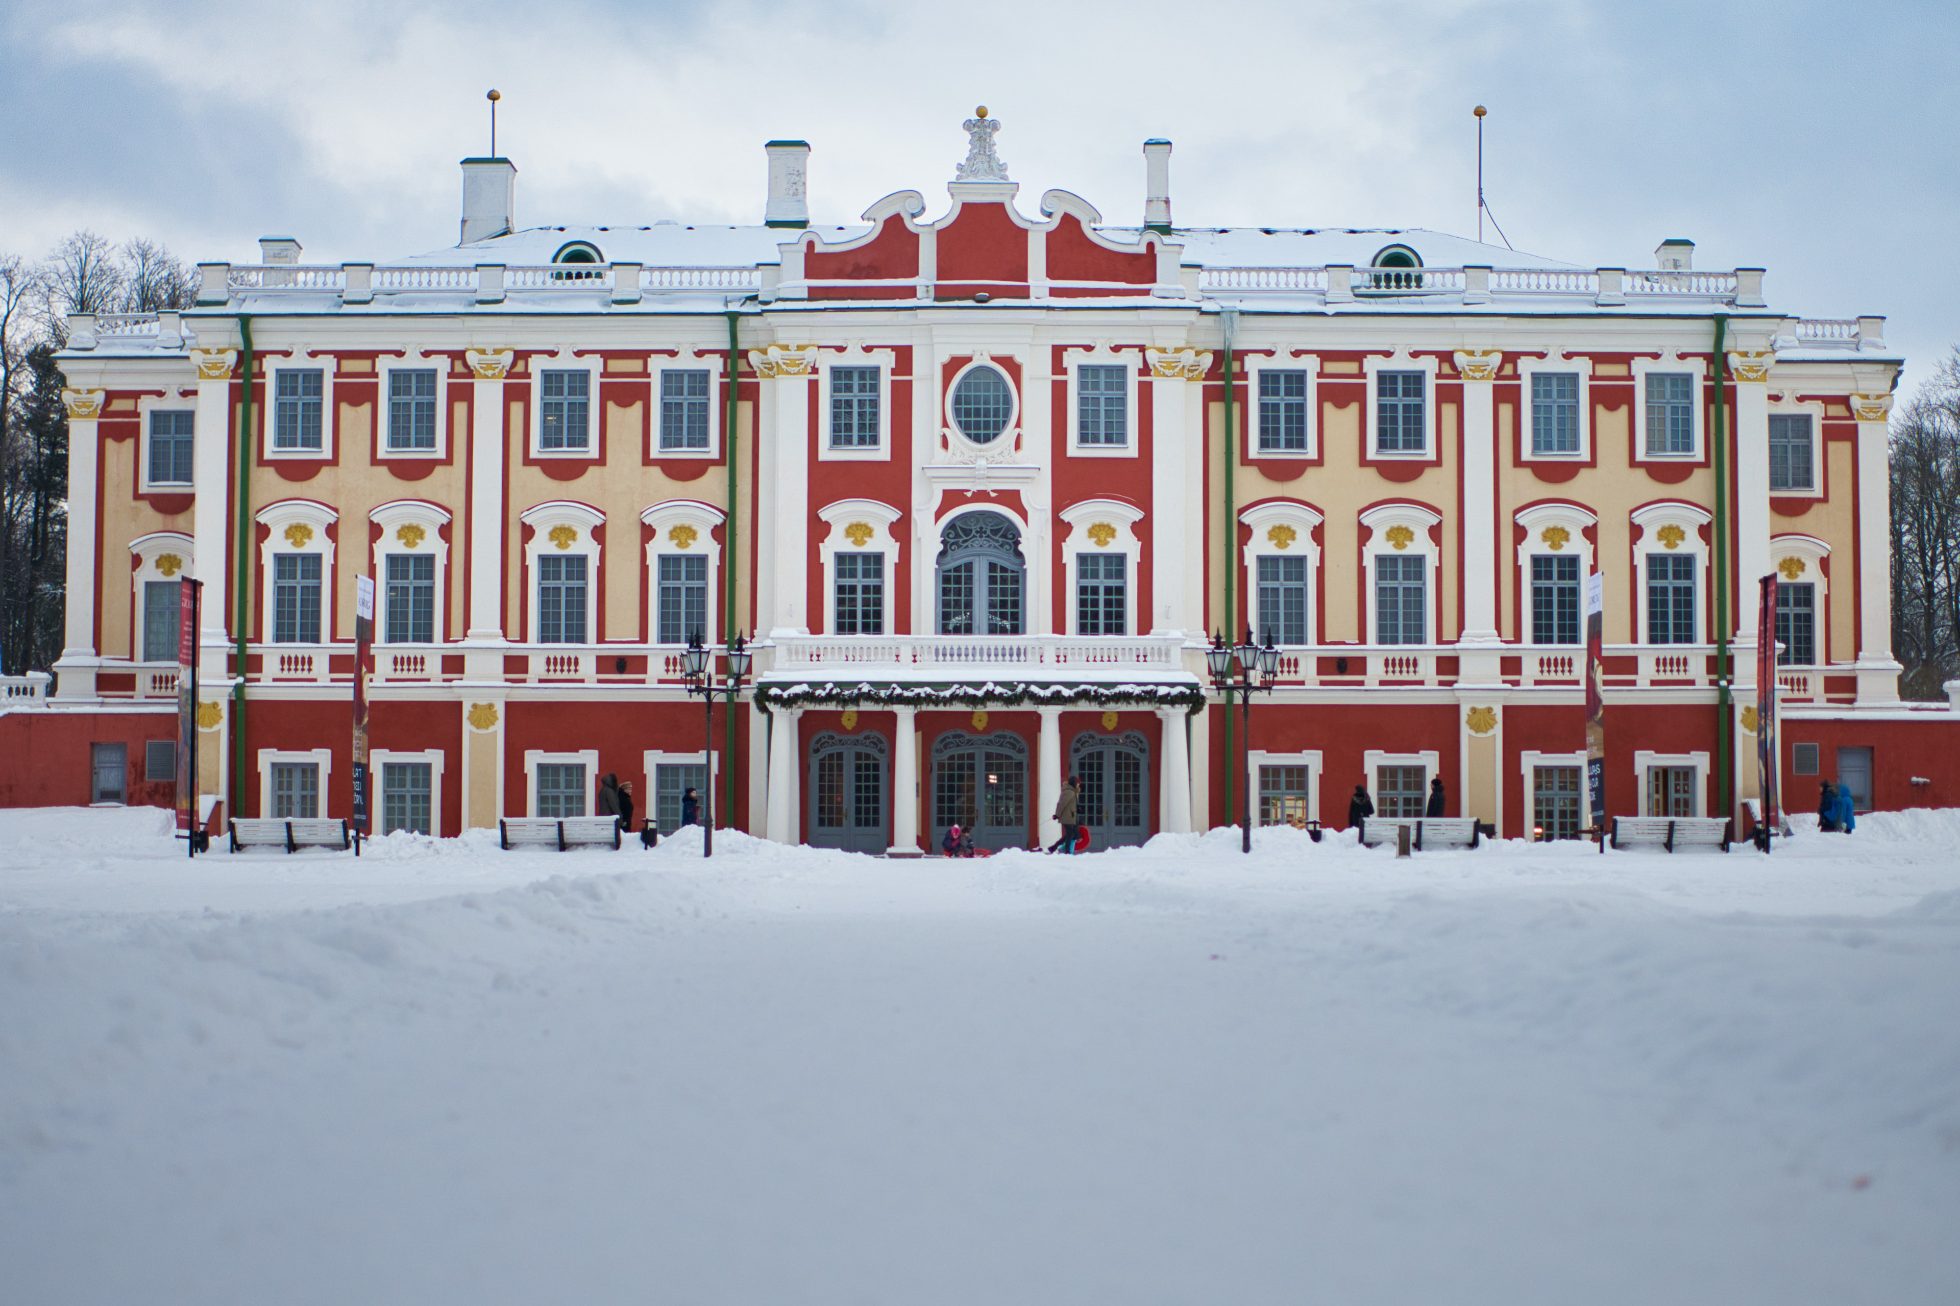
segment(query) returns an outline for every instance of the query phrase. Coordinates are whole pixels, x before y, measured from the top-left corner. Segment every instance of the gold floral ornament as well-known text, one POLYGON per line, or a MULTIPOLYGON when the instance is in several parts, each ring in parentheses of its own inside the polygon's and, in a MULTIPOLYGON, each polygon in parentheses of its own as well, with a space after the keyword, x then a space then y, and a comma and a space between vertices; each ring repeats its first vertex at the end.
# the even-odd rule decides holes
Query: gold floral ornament
POLYGON ((1456 351, 1454 362, 1463 379, 1478 382, 1493 381, 1504 357, 1501 349, 1456 351))
POLYGON ((283 533, 285 539, 295 548, 306 548, 313 536, 313 528, 303 523, 296 522, 289 525, 283 533))
POLYGON ((1672 550, 1676 549, 1682 544, 1686 537, 1686 532, 1680 525, 1670 524, 1660 528, 1657 536, 1665 549, 1672 550))
POLYGON ((1541 534, 1541 539, 1552 552, 1560 552, 1571 538, 1569 530, 1561 526, 1553 525, 1547 527, 1541 534))
POLYGON ((699 534, 697 529, 693 526, 684 523, 673 526, 668 533, 668 538, 678 550, 688 550, 697 539, 699 534))
POLYGON ((1117 535, 1116 528, 1108 522, 1097 522, 1088 527, 1087 534, 1091 541, 1099 548, 1107 548, 1117 535))
POLYGON ((1892 403, 1892 396, 1887 393, 1854 393, 1848 396, 1849 403, 1857 420, 1867 422, 1882 422, 1887 419, 1892 403))
POLYGON ((875 532, 870 524, 860 521, 854 521, 845 526, 844 534, 854 548, 862 548, 871 540, 875 532))
POLYGON ((173 553, 166 553, 159 556, 156 560, 156 570, 166 578, 174 577, 183 567, 183 560, 180 556, 173 553))
POLYGON ((207 700, 200 703, 196 710, 196 723, 199 729, 205 731, 212 731, 217 729, 223 721, 223 708, 218 702, 207 700))
POLYGON ((506 379, 513 359, 512 351, 466 349, 465 357, 476 380, 499 381, 506 379))
POLYGON ((971 713, 970 722, 972 729, 978 732, 984 732, 987 728, 990 717, 986 710, 977 710, 971 713))
POLYGON ((1386 538, 1392 548, 1398 551, 1406 550, 1414 541, 1415 533, 1411 528, 1405 525, 1397 525, 1389 528, 1386 534, 1386 538))
POLYGON ((1297 538, 1298 532, 1293 526, 1282 524, 1274 524, 1267 532, 1267 538, 1277 549, 1284 550, 1288 549, 1297 538))
POLYGON ((84 389, 64 388, 60 393, 68 418, 76 420, 84 420, 99 417, 104 407, 106 392, 100 389, 84 389))
POLYGON ((848 708, 842 714, 840 720, 842 728, 846 731, 856 731, 859 721, 859 713, 857 708, 848 708))
POLYGON ((1472 735, 1487 736, 1495 730, 1498 722, 1497 712, 1494 708, 1486 706, 1477 706, 1469 709, 1466 715, 1465 722, 1472 735))
POLYGON ((410 523, 400 526, 396 533, 396 538, 402 543, 404 547, 412 550, 418 547, 427 534, 422 526, 410 523))
POLYGON ((1786 580, 1795 581, 1806 572, 1806 563, 1799 557, 1792 556, 1783 558, 1778 565, 1778 570, 1786 580))
POLYGON ((1119 721, 1119 714, 1113 710, 1106 710, 1101 715, 1100 720, 1102 728, 1106 731, 1115 731, 1119 721))
POLYGON ((498 710, 493 703, 482 702, 471 705, 466 715, 466 720, 470 727, 481 732, 486 732, 495 728, 500 718, 498 710))
POLYGON ((232 374, 237 355, 236 350, 217 350, 196 349, 189 351, 200 380, 224 380, 229 378, 232 374))
POLYGON ((1757 733, 1760 721, 1758 709, 1755 705, 1746 705, 1742 710, 1740 716, 1740 724, 1745 731, 1751 734, 1757 733))
POLYGON ((574 526, 562 524, 552 528, 548 533, 548 538, 556 548, 562 551, 568 549, 578 538, 578 531, 574 526))

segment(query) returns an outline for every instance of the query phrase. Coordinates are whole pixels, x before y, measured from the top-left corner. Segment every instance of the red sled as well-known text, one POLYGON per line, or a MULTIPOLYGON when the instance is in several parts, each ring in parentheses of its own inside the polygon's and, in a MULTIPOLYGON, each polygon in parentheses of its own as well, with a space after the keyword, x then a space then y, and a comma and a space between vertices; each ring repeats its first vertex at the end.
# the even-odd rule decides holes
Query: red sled
POLYGON ((1073 847, 1073 852, 1079 854, 1089 850, 1091 841, 1089 828, 1085 826, 1080 826, 1073 847))

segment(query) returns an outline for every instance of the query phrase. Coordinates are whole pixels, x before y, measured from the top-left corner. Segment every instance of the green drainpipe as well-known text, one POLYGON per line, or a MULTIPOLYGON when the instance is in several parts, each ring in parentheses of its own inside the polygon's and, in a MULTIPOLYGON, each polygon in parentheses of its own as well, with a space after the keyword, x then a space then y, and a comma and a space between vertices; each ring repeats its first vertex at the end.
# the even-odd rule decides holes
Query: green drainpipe
MULTIPOLYGON (((726 314, 728 338, 728 383, 725 404, 724 437, 727 500, 724 549, 725 614, 731 633, 739 626, 736 608, 738 541, 738 471, 736 438, 740 363, 737 334, 738 313, 730 309, 726 314)), ((734 827, 733 798, 737 734, 736 717, 732 702, 726 716, 725 758, 729 760, 724 768, 722 801, 718 808, 729 826, 734 827)))
POLYGON ((242 397, 237 437, 236 548, 231 572, 234 586, 235 662, 232 695, 232 763, 226 808, 231 816, 239 815, 239 799, 246 767, 246 707, 245 686, 250 608, 251 507, 249 484, 254 413, 253 390, 255 356, 249 316, 239 315, 242 347, 242 397))
MULTIPOLYGON (((1237 311, 1228 309, 1221 314, 1223 327, 1225 397, 1222 547, 1225 569, 1223 592, 1225 640, 1232 643, 1235 633, 1235 569, 1237 537, 1235 510, 1236 418, 1234 338, 1237 311)), ((1233 721, 1228 699, 1223 719, 1224 793, 1224 820, 1215 824, 1229 824, 1237 808, 1235 803, 1236 769, 1233 760, 1233 721)))
POLYGON ((1716 741, 1719 810, 1724 817, 1733 813, 1734 780, 1731 756, 1732 708, 1728 554, 1729 513, 1725 338, 1727 317, 1719 315, 1714 318, 1714 391, 1712 457, 1715 484, 1714 491, 1713 574, 1718 717, 1716 741))

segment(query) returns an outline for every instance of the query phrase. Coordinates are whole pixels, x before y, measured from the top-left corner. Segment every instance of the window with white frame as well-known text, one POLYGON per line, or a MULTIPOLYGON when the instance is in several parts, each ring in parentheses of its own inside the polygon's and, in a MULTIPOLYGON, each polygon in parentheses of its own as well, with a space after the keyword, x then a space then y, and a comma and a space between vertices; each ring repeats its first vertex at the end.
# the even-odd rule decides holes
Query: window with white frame
POLYGON ((966 369, 953 384, 949 399, 949 409, 954 427, 963 438, 975 444, 987 445, 1004 433, 1012 422, 1015 410, 1015 398, 1012 385, 1001 371, 990 364, 982 362, 966 369))
MULTIPOLYGON (((600 534, 607 519, 589 504, 560 500, 536 504, 519 514, 520 523, 529 530, 524 547, 529 606, 528 632, 531 642, 546 644, 580 644, 598 641, 596 607, 601 567, 600 534)), ((645 601, 652 602, 651 584, 645 601)))
POLYGON ((273 452, 324 452, 323 427, 325 376, 323 368, 280 367, 274 370, 273 405, 273 452))
POLYGON ((1256 558, 1256 629, 1260 639, 1279 645, 1302 645, 1308 642, 1309 570, 1308 559, 1303 555, 1267 554, 1256 558))
POLYGON ((269 764, 270 805, 268 815, 274 819, 314 819, 320 815, 321 767, 314 761, 274 761, 269 764))
POLYGON ((841 635, 881 635, 884 631, 886 557, 882 552, 864 551, 839 551, 833 561, 834 591, 834 633, 841 635))
POLYGON ((538 449, 547 452, 588 452, 592 448, 591 429, 592 372, 585 368, 544 368, 539 371, 538 388, 539 416, 538 449))
POLYGON ((417 553, 389 553, 382 556, 383 600, 381 643, 429 643, 435 641, 436 559, 433 552, 417 553))
POLYGON ((1642 815, 1666 817, 1695 817, 1703 814, 1709 767, 1708 753, 1661 754, 1648 750, 1635 750, 1634 769, 1639 789, 1642 815))
POLYGON ((272 643, 317 643, 321 641, 323 559, 319 553, 280 553, 272 555, 272 643))
POLYGON ((377 768, 380 791, 380 831, 383 835, 401 830, 428 836, 434 833, 434 769, 428 761, 384 761, 377 768))
POLYGON ((159 409, 150 411, 147 459, 148 482, 152 485, 189 485, 193 483, 194 411, 186 409, 159 409))
POLYGON ((182 583, 175 580, 143 582, 142 593, 141 659, 147 662, 176 662, 178 658, 182 583))
POLYGON ((1531 430, 1531 451, 1534 456, 1578 455, 1582 452, 1580 425, 1580 375, 1576 372, 1535 371, 1530 374, 1531 430))
POLYGON ((1142 546, 1136 530, 1144 514, 1132 505, 1111 498, 1080 501, 1057 514, 1068 530, 1062 542, 1065 633, 1103 636, 1128 634, 1137 626, 1137 595, 1133 578, 1139 574, 1142 546))
POLYGON ((874 365, 836 365, 828 368, 830 428, 829 445, 832 449, 847 450, 875 449, 882 445, 882 368, 874 365))
POLYGON ((1541 553, 1530 556, 1532 635, 1533 642, 1548 644, 1576 644, 1581 642, 1581 573, 1579 557, 1575 554, 1541 553))
POLYGON ((646 766, 652 802, 648 815, 662 835, 670 835, 681 827, 684 799, 689 790, 694 790, 697 802, 695 817, 698 823, 705 816, 703 799, 709 782, 709 769, 702 754, 649 753, 646 766))
POLYGON ((1257 447, 1260 453, 1286 454, 1293 453, 1305 454, 1311 452, 1311 372, 1308 368, 1266 367, 1257 369, 1257 447))
POLYGON ((589 558, 583 554, 540 554, 537 563, 537 643, 587 643, 588 639, 589 558))
POLYGON ((1382 764, 1376 768, 1377 791, 1374 797, 1377 816, 1384 818, 1418 818, 1423 817, 1427 794, 1427 768, 1421 765, 1403 764, 1382 764))
POLYGON ((1651 644, 1691 644, 1696 642, 1697 590, 1698 559, 1690 554, 1657 551, 1648 553, 1646 560, 1647 642, 1651 644))
POLYGON ((714 533, 726 519, 721 510, 698 500, 666 500, 645 508, 639 516, 646 529, 645 561, 648 590, 644 597, 649 639, 656 643, 679 645, 699 635, 704 645, 714 645, 719 637, 717 599, 720 547, 714 533))
POLYGON ((1632 544, 1635 567, 1635 637, 1649 643, 1692 644, 1706 637, 1701 608, 1709 562, 1709 545, 1702 532, 1711 524, 1710 514, 1698 505, 1679 501, 1653 503, 1634 512, 1631 517, 1636 533, 1632 544))
MULTIPOLYGON (((827 529, 818 546, 825 598, 824 629, 837 635, 885 635, 892 615, 900 541, 893 528, 903 514, 885 503, 867 499, 846 499, 827 504, 818 511, 818 518, 827 529)), ((964 578, 972 579, 972 567, 967 567, 964 578)))
POLYGON ((708 452, 711 447, 712 372, 706 368, 669 368, 659 369, 659 411, 658 446, 661 452, 708 452))
POLYGON ((1779 582, 1776 588, 1775 638, 1781 646, 1777 659, 1779 664, 1801 666, 1817 665, 1816 586, 1807 582, 1779 582))
POLYGON ((1398 553, 1378 553, 1374 560, 1374 589, 1377 643, 1388 645, 1423 644, 1428 642, 1427 618, 1428 600, 1428 559, 1421 555, 1398 553))
POLYGON ((1319 513, 1305 504, 1287 500, 1270 500, 1241 512, 1240 521, 1251 530, 1246 546, 1246 589, 1249 599, 1247 615, 1249 626, 1259 637, 1281 645, 1305 645, 1315 641, 1314 589, 1320 552, 1313 533, 1323 522, 1319 513))
POLYGON ((1443 520, 1436 512, 1420 504, 1405 502, 1378 505, 1361 514, 1360 524, 1368 532, 1364 546, 1365 595, 1368 606, 1367 621, 1372 643, 1388 645, 1428 644, 1437 638, 1435 610, 1438 598, 1435 586, 1441 551, 1434 533, 1443 520))
POLYGON ((582 761, 540 761, 534 766, 535 816, 549 819, 587 816, 590 790, 588 765, 582 761))
POLYGON ((709 561, 705 553, 665 553, 656 558, 656 594, 654 643, 684 644, 696 639, 708 642, 708 583, 709 561))
POLYGON ((1568 764, 1541 764, 1531 768, 1531 787, 1532 821, 1537 837, 1544 840, 1566 840, 1578 838, 1584 825, 1583 767, 1575 762, 1568 764))
POLYGON ((1697 452, 1694 415, 1695 376, 1684 372, 1647 372, 1644 377, 1645 449, 1648 457, 1691 456, 1697 452))
POLYGON ((1121 553, 1082 553, 1076 560, 1076 595, 1077 633, 1081 635, 1127 635, 1128 559, 1121 553))
POLYGON ((156 532, 132 539, 129 546, 132 555, 131 594, 133 624, 129 657, 147 662, 178 663, 182 578, 194 572, 191 537, 175 532, 156 532))
POLYGON ((387 416, 385 450, 391 453, 435 452, 437 448, 438 413, 438 373, 434 367, 426 368, 394 368, 388 370, 387 416))
POLYGON ((1772 414, 1769 418, 1768 442, 1769 464, 1769 487, 1772 492, 1811 492, 1817 489, 1813 417, 1807 414, 1772 414))
POLYGON ((1303 829, 1309 820, 1315 819, 1311 803, 1311 771, 1307 765, 1301 764, 1263 764, 1258 769, 1258 821, 1261 826, 1288 825, 1303 829))
POLYGON ((1422 454, 1427 452, 1427 373, 1421 370, 1382 369, 1375 374, 1376 421, 1375 426, 1375 451, 1380 454, 1422 454))
POLYGON ((1085 448, 1122 448, 1130 444, 1128 402, 1129 368, 1121 364, 1084 364, 1076 367, 1076 443, 1085 448))
POLYGON ((1518 512, 1514 521, 1524 537, 1517 544, 1517 597, 1520 629, 1527 643, 1541 644, 1576 644, 1583 640, 1583 586, 1593 567, 1593 542, 1587 533, 1596 527, 1597 518, 1588 510, 1570 502, 1544 502, 1518 512))

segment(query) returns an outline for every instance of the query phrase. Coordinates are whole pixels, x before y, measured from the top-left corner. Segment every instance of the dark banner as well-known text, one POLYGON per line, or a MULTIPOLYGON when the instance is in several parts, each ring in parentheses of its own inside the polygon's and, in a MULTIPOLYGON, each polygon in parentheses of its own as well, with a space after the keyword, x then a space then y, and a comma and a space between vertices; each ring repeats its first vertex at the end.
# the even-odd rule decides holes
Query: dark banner
POLYGON ((187 837, 197 827, 198 789, 196 761, 198 627, 200 582, 187 577, 180 582, 180 615, 178 637, 178 716, 179 734, 176 762, 176 791, 177 831, 187 837))
POLYGON ((1604 705, 1603 698, 1603 575, 1595 571, 1588 576, 1586 595, 1586 741, 1588 796, 1592 824, 1598 831, 1603 844, 1606 833, 1604 705))
POLYGON ((1778 576, 1773 572, 1760 578, 1759 623, 1757 657, 1757 745, 1763 822, 1770 831, 1780 828, 1776 726, 1776 675, 1778 662, 1776 646, 1776 622, 1778 602, 1778 576))
POLYGON ((368 699, 367 684, 371 671, 375 600, 375 586, 372 577, 357 577, 355 636, 355 662, 353 671, 352 808, 350 823, 357 833, 364 836, 370 832, 369 815, 368 699))

